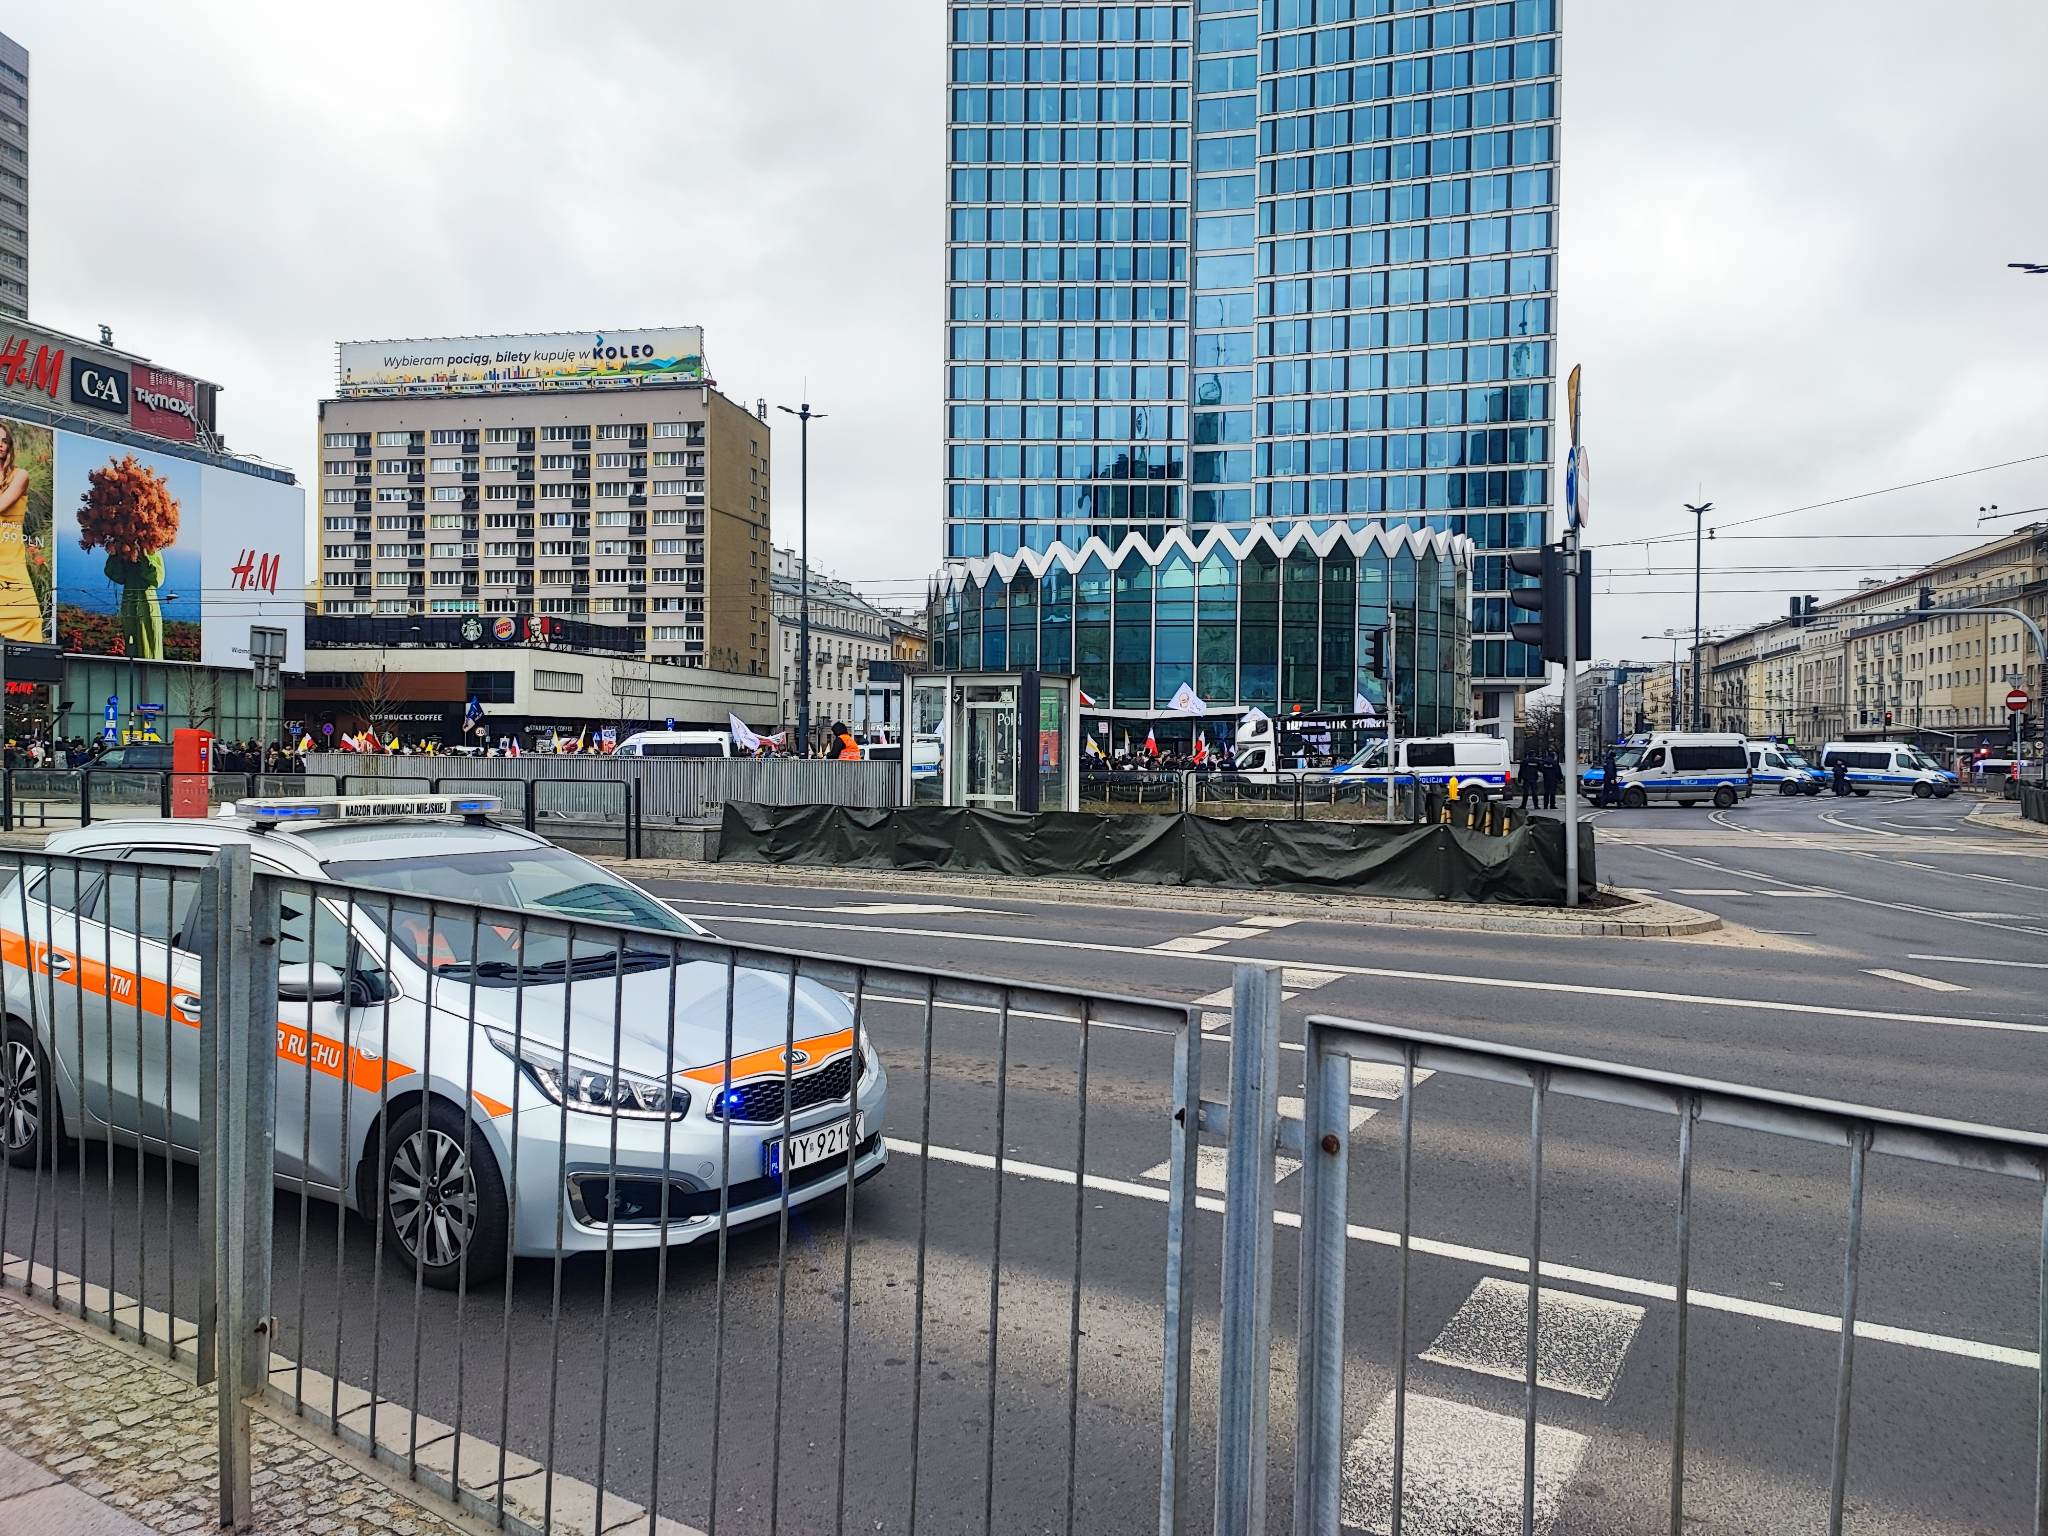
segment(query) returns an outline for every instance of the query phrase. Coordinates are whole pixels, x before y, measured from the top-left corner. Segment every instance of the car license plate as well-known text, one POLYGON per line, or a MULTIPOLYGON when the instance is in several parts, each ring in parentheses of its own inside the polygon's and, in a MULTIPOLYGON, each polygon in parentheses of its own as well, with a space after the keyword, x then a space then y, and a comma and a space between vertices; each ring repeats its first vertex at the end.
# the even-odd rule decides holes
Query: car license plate
POLYGON ((864 1138, 864 1115, 854 1119, 844 1119, 800 1133, 766 1143, 763 1150, 765 1176, 780 1177, 785 1161, 785 1147, 787 1167, 794 1170, 832 1159, 844 1160, 851 1145, 864 1138))

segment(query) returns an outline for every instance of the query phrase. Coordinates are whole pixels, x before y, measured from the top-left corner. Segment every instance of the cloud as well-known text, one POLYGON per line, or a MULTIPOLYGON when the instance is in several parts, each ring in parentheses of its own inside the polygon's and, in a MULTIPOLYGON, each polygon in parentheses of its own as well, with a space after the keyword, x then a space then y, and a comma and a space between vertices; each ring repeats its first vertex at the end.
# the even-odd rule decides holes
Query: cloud
MULTIPOLYGON (((38 319, 83 334, 104 320, 120 344, 225 384, 223 426, 235 446, 310 472, 338 339, 702 323, 714 372, 734 399, 814 403, 812 552, 820 565, 909 601, 941 557, 944 22, 939 0, 775 0, 729 7, 633 0, 578 7, 552 0, 367 0, 336 10, 237 0, 158 6, 98 0, 14 0, 5 25, 33 54, 33 300, 38 319)), ((2048 449, 2048 281, 2006 273, 2007 260, 2048 258, 2048 205, 2040 194, 2038 60, 2048 53, 2048 5, 2010 0, 1939 9, 1907 0, 1721 0, 1713 5, 1574 0, 1566 34, 1561 362, 1586 365, 1588 440, 1598 464, 1597 544, 1691 530, 1678 504, 1703 492, 1730 519, 2048 449)), ((1852 571, 1737 572, 1755 550, 1800 550, 1806 566, 1917 560, 1949 545, 1917 540, 1771 545, 1710 545, 1709 624, 1758 620, 1783 611, 1785 587, 1831 592, 1853 584, 1852 571)), ((1783 531, 1973 532, 1976 506, 2048 503, 2048 476, 2038 466, 1783 521, 1783 531)), ((1665 629, 1690 591, 1689 547, 1609 547, 1596 636, 1603 654, 1667 655, 1635 637, 1665 629)), ((776 416, 777 541, 796 538, 796 433, 776 416)))

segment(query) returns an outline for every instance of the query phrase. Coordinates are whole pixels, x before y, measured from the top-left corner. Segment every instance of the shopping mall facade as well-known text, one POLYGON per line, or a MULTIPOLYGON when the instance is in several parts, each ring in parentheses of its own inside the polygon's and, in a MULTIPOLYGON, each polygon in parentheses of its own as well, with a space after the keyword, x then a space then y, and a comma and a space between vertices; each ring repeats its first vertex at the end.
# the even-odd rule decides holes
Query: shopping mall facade
POLYGON ((1164 719, 1181 687, 1190 686, 1211 715, 1229 716, 1254 706, 1270 716, 1303 713, 1386 716, 1389 697, 1404 735, 1463 729, 1470 721, 1470 540, 1461 535, 1402 526, 1297 528, 1283 536, 1269 525, 1170 531, 1156 541, 1130 537, 1114 551, 1100 542, 955 562, 944 570, 931 601, 934 668, 940 671, 1072 671, 1093 703, 1088 718, 1164 719), (1377 635, 1385 676, 1370 666, 1377 635))

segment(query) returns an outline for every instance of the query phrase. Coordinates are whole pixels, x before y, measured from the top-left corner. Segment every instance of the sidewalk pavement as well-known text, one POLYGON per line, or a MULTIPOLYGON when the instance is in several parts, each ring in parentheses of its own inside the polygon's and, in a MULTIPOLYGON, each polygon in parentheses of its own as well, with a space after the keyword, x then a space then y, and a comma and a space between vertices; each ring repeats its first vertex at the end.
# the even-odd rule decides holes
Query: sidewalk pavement
POLYGON ((727 883, 820 889, 841 888, 880 892, 894 898, 907 893, 1001 898, 1019 901, 1191 911, 1232 915, 1296 916, 1327 922, 1593 937, 1688 937, 1722 930, 1722 919, 1709 912, 1608 887, 1602 891, 1617 899, 1617 905, 1568 909, 1376 898, 1356 895, 1159 886, 1108 881, 800 865, 597 857, 595 861, 633 880, 727 883))
POLYGON ((1971 810, 1966 818, 1969 823, 2018 834, 2048 836, 2048 824, 2031 821, 2022 816, 2017 801, 1992 800, 1971 810))
MULTIPOLYGON (((217 1531, 215 1395, 164 1360, 14 1292, 0 1292, 0 1536, 191 1536, 217 1531)), ((421 1500, 397 1489, 329 1437, 298 1432, 259 1411, 254 1418, 253 1482, 260 1532, 312 1536, 470 1536, 481 1527, 430 1510, 421 1500)))

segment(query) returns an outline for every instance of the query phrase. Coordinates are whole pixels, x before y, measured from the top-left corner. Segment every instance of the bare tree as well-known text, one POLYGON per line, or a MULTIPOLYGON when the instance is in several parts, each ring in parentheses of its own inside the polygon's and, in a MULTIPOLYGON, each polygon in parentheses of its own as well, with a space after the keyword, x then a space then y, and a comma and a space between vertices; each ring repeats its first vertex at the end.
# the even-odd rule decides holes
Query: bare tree
POLYGON ((378 665, 359 674, 351 694, 352 705, 362 722, 378 732, 380 739, 388 732, 383 723, 391 713, 399 698, 399 676, 391 671, 380 656, 378 665))

